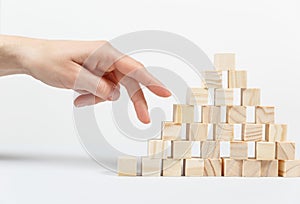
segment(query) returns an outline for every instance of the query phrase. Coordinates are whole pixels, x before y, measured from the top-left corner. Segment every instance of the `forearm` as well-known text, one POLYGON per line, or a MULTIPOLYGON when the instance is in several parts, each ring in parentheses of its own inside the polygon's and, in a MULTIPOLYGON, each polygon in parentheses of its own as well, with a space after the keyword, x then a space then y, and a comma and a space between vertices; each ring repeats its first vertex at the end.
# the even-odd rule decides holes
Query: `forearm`
POLYGON ((20 51, 19 49, 21 45, 22 41, 22 38, 16 37, 14 36, 0 35, 0 76, 2 76, 14 74, 22 74, 26 73, 25 69, 22 67, 20 51))

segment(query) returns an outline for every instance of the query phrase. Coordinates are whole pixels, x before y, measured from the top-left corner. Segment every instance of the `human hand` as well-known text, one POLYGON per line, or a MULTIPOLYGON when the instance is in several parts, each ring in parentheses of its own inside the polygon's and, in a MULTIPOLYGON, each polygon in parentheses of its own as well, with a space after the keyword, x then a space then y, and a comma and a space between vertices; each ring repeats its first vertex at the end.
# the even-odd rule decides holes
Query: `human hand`
POLYGON ((147 103, 140 85, 141 84, 147 87, 150 91, 159 96, 164 97, 172 95, 160 82, 147 71, 141 63, 128 56, 124 55, 114 48, 107 41, 74 41, 44 40, 18 37, 4 36, 0 36, 0 42, 13 42, 6 47, 17 59, 18 63, 15 63, 22 69, 15 73, 25 73, 51 86, 61 88, 72 89, 82 94, 74 100, 75 106, 80 107, 94 104, 108 100, 110 101, 118 99, 120 94, 120 84, 125 87, 134 105, 137 116, 141 122, 146 123, 150 122, 147 103))

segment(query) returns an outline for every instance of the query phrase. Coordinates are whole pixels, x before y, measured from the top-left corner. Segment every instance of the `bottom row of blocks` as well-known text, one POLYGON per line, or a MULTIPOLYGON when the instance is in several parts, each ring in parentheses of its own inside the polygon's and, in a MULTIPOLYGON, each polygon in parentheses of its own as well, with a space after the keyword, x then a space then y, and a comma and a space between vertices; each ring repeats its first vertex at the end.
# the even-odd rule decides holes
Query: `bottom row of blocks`
MULTIPOLYGON (((254 159, 240 160, 227 158, 217 159, 210 159, 194 158, 181 160, 171 159, 160 159, 142 158, 142 176, 215 176, 238 177, 275 177, 279 176, 286 177, 300 177, 300 160, 274 160, 262 161, 254 159)), ((120 157, 118 163, 118 170, 119 176, 137 176, 137 157, 120 157)))

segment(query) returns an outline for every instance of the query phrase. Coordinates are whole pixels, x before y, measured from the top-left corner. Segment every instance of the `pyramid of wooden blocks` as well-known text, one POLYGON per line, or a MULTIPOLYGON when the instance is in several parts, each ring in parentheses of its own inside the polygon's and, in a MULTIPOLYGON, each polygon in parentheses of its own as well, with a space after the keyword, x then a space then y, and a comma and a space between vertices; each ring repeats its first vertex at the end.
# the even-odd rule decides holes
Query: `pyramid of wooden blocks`
POLYGON ((118 158, 118 175, 123 176, 137 176, 139 171, 144 176, 168 176, 177 177, 181 176, 194 177, 279 177, 300 177, 300 160, 295 160, 296 148, 295 142, 287 140, 287 125, 276 123, 275 118, 275 106, 261 105, 261 89, 248 87, 247 82, 247 71, 236 69, 236 58, 234 53, 219 53, 214 55, 214 70, 206 70, 202 72, 203 81, 199 82, 200 86, 189 88, 186 95, 186 104, 173 104, 173 121, 162 121, 160 138, 155 138, 148 140, 148 155, 141 158, 141 166, 137 157, 125 156, 118 158), (229 157, 222 157, 222 143, 229 143, 229 157), (248 153, 250 148, 255 149, 255 157, 249 157, 248 153), (251 110, 253 114, 254 121, 247 121, 251 110), (199 121, 195 121, 196 109, 200 114, 199 121), (236 126, 240 126, 240 135, 236 129, 236 126), (212 140, 209 136, 210 130, 212 134, 212 140))

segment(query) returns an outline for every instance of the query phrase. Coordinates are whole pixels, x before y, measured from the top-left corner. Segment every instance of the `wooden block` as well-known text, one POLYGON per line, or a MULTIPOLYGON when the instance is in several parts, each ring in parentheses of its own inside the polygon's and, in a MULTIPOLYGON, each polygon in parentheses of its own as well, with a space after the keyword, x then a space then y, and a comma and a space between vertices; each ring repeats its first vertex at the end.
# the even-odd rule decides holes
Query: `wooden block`
POLYGON ((280 160, 279 163, 279 176, 286 177, 300 177, 300 160, 280 160))
POLYGON ((284 141, 286 142, 276 142, 276 159, 279 160, 295 160, 295 142, 290 142, 284 141))
POLYGON ((233 124, 221 123, 217 123, 219 124, 214 124, 213 133, 213 139, 219 141, 230 141, 234 140, 234 126, 233 124))
POLYGON ((214 66, 216 70, 220 70, 224 71, 231 70, 235 70, 235 54, 233 53, 218 53, 214 55, 214 66))
POLYGON ((186 159, 191 158, 191 153, 192 141, 172 141, 172 158, 175 159, 186 159))
POLYGON ((215 99, 215 104, 216 106, 229 105, 233 105, 234 97, 234 90, 232 89, 225 89, 221 88, 223 89, 215 89, 215 96, 214 101, 215 99))
POLYGON ((118 158, 118 175, 121 176, 136 176, 137 174, 137 159, 136 157, 126 156, 122 156, 118 158))
POLYGON ((275 108, 271 106, 257 106, 255 110, 255 122, 258 124, 265 124, 274 123, 275 119, 275 108))
POLYGON ((213 176, 218 177, 222 175, 222 159, 204 159, 204 176, 213 176))
POLYGON ((187 176, 203 176, 204 172, 204 160, 200 158, 192 158, 190 159, 185 159, 184 162, 184 175, 187 176))
POLYGON ((269 160, 271 161, 266 160, 265 161, 261 161, 261 176, 264 177, 277 177, 278 175, 278 160, 269 160))
POLYGON ((142 159, 142 176, 161 176, 162 164, 162 159, 153 159, 145 157, 143 158, 142 159))
POLYGON ((241 91, 242 101, 242 105, 245 106, 259 106, 260 104, 260 96, 261 94, 260 89, 256 88, 249 88, 245 89, 242 89, 241 91))
POLYGON ((162 130, 161 134, 162 136, 162 140, 181 140, 181 136, 182 124, 180 123, 164 121, 162 123, 162 130))
POLYGON ((280 141, 286 141, 287 137, 287 125, 285 124, 268 124, 265 126, 266 136, 266 140, 271 142, 280 141))
POLYGON ((163 162, 163 166, 162 175, 165 176, 181 176, 182 174, 182 170, 181 166, 182 160, 170 159, 164 159, 163 162))
POLYGON ((274 160, 275 158, 275 142, 256 142, 256 159, 259 160, 274 160))
POLYGON ((204 88, 189 88, 187 92, 187 96, 186 99, 187 104, 192 105, 208 105, 209 97, 208 89, 204 88))
POLYGON ((202 72, 202 75, 204 80, 204 84, 203 84, 205 88, 222 88, 222 73, 221 71, 217 71, 211 70, 213 71, 206 71, 202 72))
POLYGON ((188 123, 186 126, 186 134, 187 140, 192 141, 206 141, 208 137, 208 124, 200 123, 188 123))
POLYGON ((249 160, 244 160, 243 165, 243 177, 260 177, 261 175, 261 161, 253 159, 247 159, 249 160))
POLYGON ((220 158, 220 143, 217 141, 202 141, 201 144, 201 157, 204 159, 216 159, 220 158))
POLYGON ((202 109, 202 122, 205 123, 220 123, 221 121, 221 107, 219 106, 203 106, 202 109))
POLYGON ((247 159, 248 157, 248 144, 247 142, 239 141, 233 141, 235 142, 230 142, 230 158, 233 159, 239 159, 237 160, 247 159))
POLYGON ((247 88, 247 72, 245 71, 240 70, 236 71, 228 71, 228 88, 247 88))
POLYGON ((242 140, 245 141, 262 141, 263 137, 263 125, 261 124, 243 124, 242 127, 242 140))
POLYGON ((159 140, 149 140, 148 143, 148 157, 150 158, 163 159, 167 158, 167 153, 168 145, 167 141, 159 140))
POLYGON ((226 119, 227 123, 234 124, 246 123, 246 107, 244 106, 227 106, 226 117, 226 119))
POLYGON ((194 107, 193 105, 179 104, 174 104, 173 107, 173 121, 179 123, 190 123, 194 122, 194 107))
POLYGON ((227 158, 223 158, 223 176, 228 177, 240 177, 242 176, 243 168, 243 160, 239 160, 227 158))

